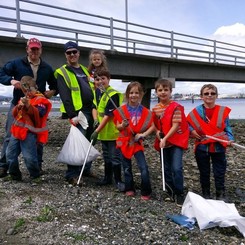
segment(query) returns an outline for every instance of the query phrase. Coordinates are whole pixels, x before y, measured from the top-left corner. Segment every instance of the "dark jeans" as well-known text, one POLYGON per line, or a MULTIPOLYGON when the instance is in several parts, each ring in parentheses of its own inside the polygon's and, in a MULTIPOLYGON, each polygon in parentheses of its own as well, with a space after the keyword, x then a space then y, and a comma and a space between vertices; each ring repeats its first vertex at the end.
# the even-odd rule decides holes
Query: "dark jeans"
POLYGON ((25 140, 21 140, 14 138, 16 137, 11 136, 6 152, 7 163, 9 167, 9 173, 12 175, 16 176, 20 176, 21 175, 20 171, 19 166, 18 156, 22 153, 24 160, 26 166, 29 172, 31 178, 36 178, 40 176, 38 161, 37 152, 37 148, 36 144, 37 140, 37 135, 30 132, 29 132, 25 140))
MULTIPOLYGON (((134 154, 136 161, 141 173, 141 195, 147 196, 145 195, 150 195, 152 191, 151 186, 149 173, 148 168, 148 166, 146 162, 144 153, 143 151, 139 151, 134 154)), ((123 161, 123 165, 125 182, 125 191, 135 191, 134 187, 134 183, 132 169, 132 163, 131 159, 129 159, 125 158, 122 154, 123 161)))
MULTIPOLYGON (((79 124, 77 124, 77 127, 90 142, 90 137, 93 132, 93 120, 92 115, 93 114, 84 112, 82 113, 86 116, 89 126, 86 130, 82 128, 83 127, 79 124)), ((80 175, 82 168, 82 166, 75 166, 67 164, 67 170, 65 176, 66 179, 68 180, 72 178, 77 177, 80 175)), ((84 168, 84 169, 83 173, 86 174, 90 173, 92 165, 92 162, 87 162, 84 168)))
POLYGON ((105 164, 108 164, 112 166, 121 165, 121 163, 122 159, 120 150, 116 148, 116 142, 115 140, 111 141, 107 141, 101 140, 102 147, 103 157, 105 164))
POLYGON ((227 164, 226 156, 224 152, 218 153, 213 153, 196 150, 195 155, 197 163, 200 173, 200 181, 202 189, 210 189, 210 181, 211 163, 212 161, 212 166, 216 190, 224 190, 225 188, 225 175, 227 164))
POLYGON ((165 180, 166 188, 168 191, 170 187, 171 188, 171 192, 178 195, 178 194, 182 194, 184 190, 183 179, 183 161, 182 163, 183 150, 182 148, 175 146, 171 146, 173 147, 165 148, 163 149, 164 167, 165 180))

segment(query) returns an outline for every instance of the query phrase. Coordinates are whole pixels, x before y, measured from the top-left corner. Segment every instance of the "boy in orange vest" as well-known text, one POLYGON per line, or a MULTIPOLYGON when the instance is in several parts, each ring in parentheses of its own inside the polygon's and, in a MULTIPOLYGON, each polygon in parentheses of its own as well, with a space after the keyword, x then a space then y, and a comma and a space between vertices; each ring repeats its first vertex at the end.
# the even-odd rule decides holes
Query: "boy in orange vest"
POLYGON ((23 76, 20 82, 22 90, 26 97, 22 97, 18 103, 13 109, 12 114, 13 112, 14 121, 11 127, 11 137, 7 149, 6 154, 7 162, 9 166, 9 174, 13 180, 22 180, 22 176, 21 172, 19 168, 18 155, 22 152, 23 157, 31 178, 32 179, 38 178, 40 175, 40 168, 38 163, 37 150, 37 143, 45 144, 48 139, 48 130, 46 124, 48 115, 51 109, 51 103, 44 95, 37 91, 37 87, 35 82, 33 78, 29 76, 23 76))
POLYGON ((196 139, 195 144, 195 156, 200 173, 200 180, 203 198, 211 198, 210 191, 210 166, 212 160, 216 192, 216 200, 226 200, 225 193, 225 175, 227 163, 225 154, 226 148, 234 139, 231 128, 229 124, 229 118, 228 116, 231 109, 227 107, 216 105, 215 102, 218 96, 218 92, 217 87, 211 84, 206 84, 201 88, 200 95, 204 103, 191 111, 187 117, 190 127, 191 135, 196 139), (213 136, 229 142, 227 143, 220 143, 206 137, 206 135, 213 136))
POLYGON ((155 125, 157 129, 156 133, 155 148, 156 150, 160 151, 160 148, 163 148, 164 167, 164 172, 166 189, 170 197, 170 201, 176 201, 177 206, 182 206, 184 199, 184 191, 183 166, 182 159, 184 150, 187 149, 188 145, 189 134, 188 125, 184 112, 184 107, 177 103, 171 100, 172 88, 172 82, 165 79, 161 79, 155 82, 155 91, 160 102, 152 109, 153 113, 153 118, 155 125))

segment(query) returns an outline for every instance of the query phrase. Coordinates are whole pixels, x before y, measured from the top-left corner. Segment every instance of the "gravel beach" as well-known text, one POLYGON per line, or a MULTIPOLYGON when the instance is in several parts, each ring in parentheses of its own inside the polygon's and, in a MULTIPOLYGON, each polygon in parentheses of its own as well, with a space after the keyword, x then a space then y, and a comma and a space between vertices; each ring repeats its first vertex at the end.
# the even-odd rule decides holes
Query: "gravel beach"
MULTIPOLYGON (((44 161, 43 168, 45 172, 39 183, 31 183, 26 168, 20 156, 23 182, 12 181, 7 178, 0 179, 0 244, 19 244, 37 245, 44 244, 89 244, 223 244, 245 244, 245 240, 239 231, 234 227, 221 228, 217 227, 201 231, 196 223, 194 230, 188 230, 167 219, 165 214, 181 214, 181 208, 174 203, 164 201, 166 195, 162 190, 161 166, 157 152, 153 148, 153 136, 146 139, 146 157, 148 162, 153 191, 151 201, 141 201, 139 187, 135 197, 128 197, 121 193, 113 186, 99 187, 95 185, 97 178, 83 177, 81 188, 69 186, 63 177, 67 166, 56 162, 57 156, 68 134, 70 126, 67 120, 63 120, 58 117, 50 117, 48 123, 50 131, 49 141, 44 150, 44 161)), ((227 151, 228 166, 226 178, 226 191, 230 202, 234 203, 240 215, 245 216, 245 170, 244 165, 245 151, 230 147, 227 151)), ((193 145, 190 139, 190 147, 184 154, 184 179, 186 194, 189 190, 200 195, 199 174, 193 152, 193 145)), ((230 120, 237 144, 245 145, 245 120, 230 120)), ((93 171, 100 179, 103 175, 103 159, 99 156, 93 164, 93 171)), ((0 122, 0 146, 3 138, 6 116, 2 114, 0 122)), ((140 174, 138 169, 134 167, 134 172, 136 187, 140 185, 140 174)), ((95 147, 101 152, 101 147, 99 143, 95 147)), ((214 188, 212 183, 212 192, 214 195, 214 188)))

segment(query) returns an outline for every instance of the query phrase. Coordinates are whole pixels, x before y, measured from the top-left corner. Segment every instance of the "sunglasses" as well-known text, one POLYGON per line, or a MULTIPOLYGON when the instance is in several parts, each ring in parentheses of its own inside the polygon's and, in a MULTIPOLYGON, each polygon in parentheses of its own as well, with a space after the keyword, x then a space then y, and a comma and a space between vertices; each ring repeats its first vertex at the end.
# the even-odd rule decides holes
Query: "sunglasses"
POLYGON ((202 94, 205 96, 213 96, 217 94, 214 92, 208 93, 210 92, 206 92, 202 94))
POLYGON ((71 51, 66 51, 66 54, 69 55, 73 54, 73 55, 77 54, 78 51, 77 50, 73 50, 71 51))

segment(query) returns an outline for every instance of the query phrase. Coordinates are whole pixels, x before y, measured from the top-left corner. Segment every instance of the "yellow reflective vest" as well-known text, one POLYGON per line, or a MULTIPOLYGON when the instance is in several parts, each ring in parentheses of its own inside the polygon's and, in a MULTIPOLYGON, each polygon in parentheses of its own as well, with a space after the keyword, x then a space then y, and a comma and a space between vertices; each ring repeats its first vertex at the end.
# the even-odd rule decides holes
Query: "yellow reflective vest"
MULTIPOLYGON (((67 69, 66 68, 66 64, 56 70, 55 73, 55 75, 56 79, 59 73, 64 79, 64 80, 69 88, 70 88, 71 92, 72 99, 75 110, 76 111, 77 111, 81 109, 83 105, 82 104, 80 87, 77 81, 75 74, 67 69)), ((87 77, 88 79, 90 75, 88 71, 87 72, 87 68, 81 65, 80 66, 81 68, 87 77)), ((64 113, 66 112, 63 104, 62 102, 60 109, 61 112, 64 113)), ((89 82, 89 83, 94 95, 94 84, 91 82, 89 82)), ((95 100, 95 95, 94 97, 94 102, 95 100)))
MULTIPOLYGON (((106 88, 108 95, 105 92, 103 94, 97 108, 98 114, 98 121, 101 122, 104 116, 105 110, 109 99, 108 94, 110 97, 111 97, 116 94, 120 95, 119 96, 119 106, 122 104, 123 100, 123 94, 115 90, 111 87, 106 88)), ((113 121, 113 117, 112 116, 105 126, 99 133, 98 138, 100 140, 110 141, 111 140, 116 140, 118 136, 119 131, 117 129, 113 121)))

